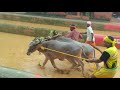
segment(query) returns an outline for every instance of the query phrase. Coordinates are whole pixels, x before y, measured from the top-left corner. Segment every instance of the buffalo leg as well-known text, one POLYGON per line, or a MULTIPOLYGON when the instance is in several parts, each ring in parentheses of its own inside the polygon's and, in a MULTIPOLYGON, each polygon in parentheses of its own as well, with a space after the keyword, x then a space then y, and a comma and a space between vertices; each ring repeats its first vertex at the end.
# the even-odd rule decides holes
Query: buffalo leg
MULTIPOLYGON (((95 63, 96 65, 96 70, 100 70, 98 69, 100 68, 99 63, 95 63)), ((95 58, 94 59, 95 61, 95 58)))
POLYGON ((74 69, 75 66, 77 66, 77 64, 74 59, 66 59, 73 65, 67 70, 67 74, 69 74, 72 69, 74 69))
POLYGON ((72 65, 70 69, 72 69, 78 64, 73 60, 75 59, 68 59, 68 60, 72 65))
POLYGON ((96 64, 96 68, 98 71, 100 67, 98 63, 94 63, 96 64))
POLYGON ((84 77, 84 64, 80 59, 76 59, 76 60, 78 63, 77 67, 76 67, 77 69, 80 65, 82 69, 82 73, 84 77))
POLYGON ((57 69, 58 70, 60 70, 56 65, 54 61, 54 59, 50 59, 50 61, 53 67, 57 69))
POLYGON ((42 67, 41 65, 41 69, 44 69, 46 64, 47 63, 49 59, 47 58, 46 57, 45 62, 44 60, 42 67))

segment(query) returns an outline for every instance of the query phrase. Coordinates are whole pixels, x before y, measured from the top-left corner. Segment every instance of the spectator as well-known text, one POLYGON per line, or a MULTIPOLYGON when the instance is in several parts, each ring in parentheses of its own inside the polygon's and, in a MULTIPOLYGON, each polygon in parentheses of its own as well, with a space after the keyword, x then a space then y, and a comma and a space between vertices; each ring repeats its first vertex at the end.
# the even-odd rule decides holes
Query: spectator
POLYGON ((99 51, 100 51, 101 54, 103 52, 98 48, 96 47, 94 34, 92 27, 92 25, 91 21, 87 21, 87 32, 83 33, 86 34, 87 34, 87 38, 85 43, 88 43, 89 44, 99 51))

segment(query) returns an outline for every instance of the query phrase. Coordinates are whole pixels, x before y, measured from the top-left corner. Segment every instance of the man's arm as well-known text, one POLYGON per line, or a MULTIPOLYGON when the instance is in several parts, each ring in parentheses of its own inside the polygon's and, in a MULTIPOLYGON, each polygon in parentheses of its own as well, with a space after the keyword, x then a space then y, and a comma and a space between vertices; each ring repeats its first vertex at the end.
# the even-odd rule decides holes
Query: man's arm
POLYGON ((81 33, 79 33, 79 39, 83 39, 83 37, 81 33))
POLYGON ((110 54, 105 51, 104 51, 99 59, 91 60, 85 60, 88 62, 93 63, 91 62, 99 63, 103 61, 106 62, 110 56, 110 54))
POLYGON ((73 34, 72 30, 71 32, 69 32, 66 36, 66 37, 71 38, 73 34))
POLYGON ((94 59, 96 60, 88 60, 90 61, 86 60, 86 61, 91 63, 95 62, 93 63, 99 63, 103 61, 99 59, 94 59))

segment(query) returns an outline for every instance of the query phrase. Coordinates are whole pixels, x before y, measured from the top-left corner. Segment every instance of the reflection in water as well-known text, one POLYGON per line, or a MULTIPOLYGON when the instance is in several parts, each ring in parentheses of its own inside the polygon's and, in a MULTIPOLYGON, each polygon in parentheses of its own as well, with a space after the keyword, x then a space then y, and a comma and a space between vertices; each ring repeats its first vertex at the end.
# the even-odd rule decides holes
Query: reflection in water
MULTIPOLYGON (((38 64, 40 63, 42 64, 44 60, 44 55, 39 55, 38 51, 37 51, 30 55, 32 56, 27 56, 26 54, 28 47, 29 42, 35 37, 31 37, 22 35, 11 34, 5 33, 0 32, 0 64, 1 66, 5 66, 15 68, 21 70, 27 71, 32 73, 39 74, 43 76, 55 78, 82 78, 82 73, 75 70, 74 70, 69 74, 61 74, 55 71, 55 70, 52 66, 50 62, 49 60, 44 70, 39 68, 38 64)), ((72 65, 67 61, 66 60, 64 61, 60 61, 56 59, 55 61, 57 66, 63 69, 68 68, 72 65)), ((95 69, 95 64, 88 63, 84 62, 85 64, 85 73, 87 78, 90 73, 91 75, 91 70, 95 69)), ((97 55, 98 58, 100 54, 100 53, 96 51, 97 55)), ((104 50, 105 48, 103 47, 99 47, 104 50)))

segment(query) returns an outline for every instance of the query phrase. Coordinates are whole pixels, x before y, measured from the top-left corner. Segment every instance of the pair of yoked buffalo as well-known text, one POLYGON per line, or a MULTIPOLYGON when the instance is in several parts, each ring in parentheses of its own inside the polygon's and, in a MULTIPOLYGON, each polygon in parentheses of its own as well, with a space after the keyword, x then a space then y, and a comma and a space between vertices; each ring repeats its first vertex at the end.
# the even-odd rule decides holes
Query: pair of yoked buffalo
MULTIPOLYGON (((59 36, 57 37, 53 37, 55 38, 44 40, 46 39, 41 38, 39 39, 35 38, 29 45, 28 52, 27 50, 27 55, 29 55, 35 51, 37 50, 45 55, 45 60, 42 66, 40 67, 44 68, 46 63, 47 63, 47 62, 49 59, 53 67, 57 69, 59 71, 64 71, 60 69, 56 66, 56 65, 54 61, 56 59, 63 60, 65 59, 69 61, 72 65, 70 68, 71 69, 66 70, 68 71, 68 73, 73 69, 78 69, 79 66, 81 66, 82 70, 81 69, 83 76, 84 74, 84 63, 82 62, 82 58, 89 59, 95 58, 95 50, 92 46, 88 44, 75 41, 69 38, 67 38, 63 36, 59 36), (49 48, 47 49, 42 48, 41 47, 41 46, 47 48, 49 48), (77 56, 75 57, 69 55, 72 55, 77 56), (60 51, 58 52, 54 52, 56 51, 60 51), (62 53, 58 53, 60 52, 64 52, 62 53), (50 51, 53 50, 56 50, 54 51, 50 51), (81 58, 78 58, 76 57, 80 57, 81 58), (48 50, 49 49, 50 49, 52 50, 48 50), (68 55, 65 54, 70 54, 68 55)), ((96 64, 96 65, 98 69, 98 64, 96 64)))

